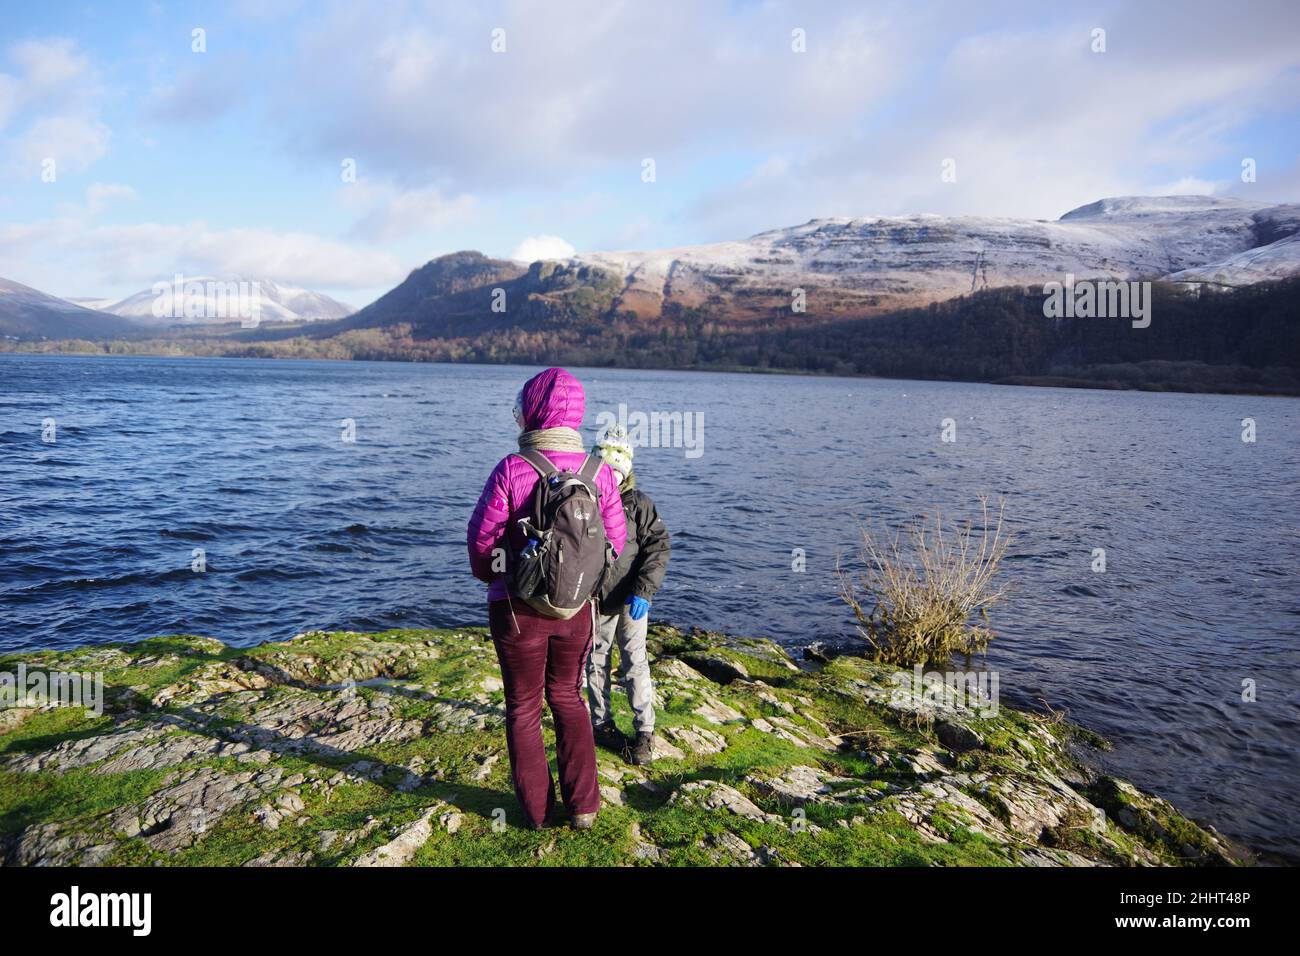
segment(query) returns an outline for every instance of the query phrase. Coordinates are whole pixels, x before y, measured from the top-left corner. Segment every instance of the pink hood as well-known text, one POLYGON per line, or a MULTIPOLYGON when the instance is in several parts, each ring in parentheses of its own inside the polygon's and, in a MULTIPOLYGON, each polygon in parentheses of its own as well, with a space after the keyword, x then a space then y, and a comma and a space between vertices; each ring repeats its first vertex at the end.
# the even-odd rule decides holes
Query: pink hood
MULTIPOLYGON (((488 601, 506 598, 508 593, 504 574, 493 570, 493 551, 498 548, 504 548, 509 564, 524 546, 525 539, 517 520, 528 516, 532 494, 538 480, 537 472, 519 456, 512 454, 501 460, 491 473, 477 503, 467 529, 467 544, 471 568, 476 577, 490 584, 488 601)), ((585 391, 576 378, 562 368, 550 368, 529 379, 522 391, 522 413, 526 430, 560 427, 580 429, 585 409, 585 391)), ((616 478, 607 464, 602 464, 596 482, 606 534, 616 553, 622 553, 626 540, 626 521, 616 478)), ((583 452, 543 451, 543 455, 559 468, 579 470, 586 456, 583 452)))
POLYGON ((563 368, 550 368, 535 376, 526 383, 522 391, 522 407, 525 431, 561 427, 580 429, 585 411, 585 392, 580 382, 563 368))

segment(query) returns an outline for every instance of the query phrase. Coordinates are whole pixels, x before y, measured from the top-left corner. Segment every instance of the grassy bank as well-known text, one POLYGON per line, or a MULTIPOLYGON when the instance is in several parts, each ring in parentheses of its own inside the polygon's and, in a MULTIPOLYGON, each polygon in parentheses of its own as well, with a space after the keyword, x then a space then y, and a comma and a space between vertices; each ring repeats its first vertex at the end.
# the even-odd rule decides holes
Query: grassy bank
MULTIPOLYGON (((1236 861, 1225 841, 1123 781, 1095 774, 1074 753, 1088 738, 1068 724, 1004 707, 992 716, 896 695, 892 668, 844 657, 823 665, 798 664, 774 643, 653 627, 653 670, 662 702, 659 752, 652 766, 637 769, 608 751, 598 753, 604 807, 594 830, 580 833, 563 824, 538 832, 523 830, 510 788, 499 674, 490 642, 476 629, 303 634, 291 641, 240 650, 203 637, 173 637, 0 659, 0 670, 102 672, 109 692, 103 716, 64 706, 0 711, 0 852, 6 864, 243 865, 1067 865, 1223 864, 1236 861)), ((617 694, 620 724, 629 729, 626 699, 617 694)))

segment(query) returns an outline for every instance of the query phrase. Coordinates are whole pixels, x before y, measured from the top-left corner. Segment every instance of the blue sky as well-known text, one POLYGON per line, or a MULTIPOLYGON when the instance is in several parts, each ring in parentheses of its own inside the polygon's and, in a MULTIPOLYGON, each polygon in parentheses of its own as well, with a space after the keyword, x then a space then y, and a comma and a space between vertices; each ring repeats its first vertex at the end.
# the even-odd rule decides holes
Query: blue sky
POLYGON ((1300 6, 1292 2, 992 3, 423 3, 407 0, 378 4, 254 0, 97 4, 7 4, 0 27, 0 276, 64 296, 124 296, 178 272, 266 278, 325 291, 357 306, 372 300, 430 257, 468 247, 503 257, 675 246, 737 238, 816 217, 932 213, 1049 218, 1106 195, 1195 192, 1271 201, 1300 201, 1300 6), (1242 159, 1257 162, 1257 182, 1241 182, 1242 159), (955 160, 956 182, 940 177, 945 159, 955 160), (192 50, 194 29, 205 30, 206 51, 192 50), (356 182, 340 178, 347 159, 356 161, 356 182), (641 179, 646 158, 655 161, 655 182, 641 179), (493 52, 493 30, 504 30, 505 51, 493 52), (1097 28, 1105 30, 1105 52, 1093 50, 1097 28))

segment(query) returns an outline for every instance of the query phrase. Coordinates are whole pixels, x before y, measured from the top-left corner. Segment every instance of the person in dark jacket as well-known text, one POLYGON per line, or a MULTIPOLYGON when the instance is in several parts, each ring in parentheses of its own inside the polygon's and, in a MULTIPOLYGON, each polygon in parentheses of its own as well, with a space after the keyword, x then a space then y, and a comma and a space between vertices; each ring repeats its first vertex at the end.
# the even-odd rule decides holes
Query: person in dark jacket
POLYGON ((611 425, 593 451, 607 462, 618 480, 627 530, 626 545, 606 574, 598 600, 597 630, 587 668, 587 691, 597 744, 628 753, 632 762, 643 766, 654 758, 654 691, 647 654, 646 643, 649 607, 664 578, 670 554, 670 536, 651 498, 638 488, 632 466, 633 448, 622 426, 611 425), (611 707, 611 652, 616 641, 620 652, 620 677, 626 688, 633 714, 634 740, 629 743, 616 728, 611 707))

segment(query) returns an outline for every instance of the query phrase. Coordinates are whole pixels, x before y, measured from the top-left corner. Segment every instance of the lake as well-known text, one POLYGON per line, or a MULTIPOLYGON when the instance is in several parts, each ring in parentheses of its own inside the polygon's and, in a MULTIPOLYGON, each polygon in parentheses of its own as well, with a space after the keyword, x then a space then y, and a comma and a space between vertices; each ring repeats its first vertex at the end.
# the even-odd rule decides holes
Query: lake
MULTIPOLYGON (((1300 863, 1300 587, 1300 404, 1294 399, 1003 387, 974 384, 573 368, 588 389, 587 438, 593 438, 598 413, 663 411, 691 416, 699 446, 638 449, 638 482, 656 499, 673 535, 673 562, 651 615, 674 623, 771 637, 789 645, 853 636, 853 619, 836 597, 835 561, 856 542, 855 518, 895 524, 939 506, 953 518, 978 517, 977 495, 1003 498, 1015 540, 1003 570, 1015 591, 992 618, 998 634, 983 665, 998 670, 1004 700, 1060 710, 1115 742, 1102 763, 1268 856, 1300 863), (1255 420, 1256 441, 1241 440, 1245 418, 1255 420), (1094 549, 1105 549, 1105 572, 1094 571, 1094 549), (956 441, 941 440, 945 418, 956 441)), ((464 527, 487 473, 514 446, 513 397, 532 369, 504 366, 5 355, 0 355, 0 653, 187 632, 247 645, 316 628, 368 629, 485 623, 484 587, 467 572, 464 527)))

